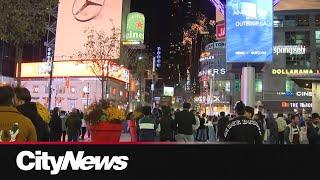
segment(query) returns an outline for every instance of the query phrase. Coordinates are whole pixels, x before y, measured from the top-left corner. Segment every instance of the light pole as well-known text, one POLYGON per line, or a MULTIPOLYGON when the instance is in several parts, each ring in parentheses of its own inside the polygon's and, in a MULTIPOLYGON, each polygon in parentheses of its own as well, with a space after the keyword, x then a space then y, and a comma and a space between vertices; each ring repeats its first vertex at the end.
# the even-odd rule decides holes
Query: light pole
POLYGON ((86 97, 86 108, 90 107, 89 106, 89 97, 90 91, 89 82, 88 82, 86 87, 83 88, 83 92, 85 93, 86 97))
POLYGON ((156 83, 155 80, 155 76, 156 72, 155 74, 156 68, 156 59, 157 58, 153 57, 153 65, 152 74, 152 78, 151 93, 151 101, 152 107, 154 102, 154 97, 155 83, 156 83))

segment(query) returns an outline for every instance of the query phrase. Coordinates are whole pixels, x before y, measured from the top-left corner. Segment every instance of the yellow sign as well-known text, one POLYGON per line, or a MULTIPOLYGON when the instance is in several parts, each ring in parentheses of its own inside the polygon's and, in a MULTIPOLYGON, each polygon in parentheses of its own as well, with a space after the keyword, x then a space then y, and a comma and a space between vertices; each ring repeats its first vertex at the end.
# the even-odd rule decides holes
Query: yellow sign
POLYGON ((320 70, 304 69, 272 69, 272 74, 275 75, 283 75, 298 74, 309 74, 320 73, 320 70))
MULTIPOLYGON (((96 77, 95 73, 93 72, 88 64, 80 64, 79 62, 75 61, 56 61, 58 62, 54 62, 53 78, 54 77, 96 77)), ((49 77, 49 73, 48 73, 50 68, 46 62, 38 62, 36 63, 22 63, 21 68, 21 77, 24 78, 47 78, 49 77)), ((114 65, 109 68, 109 77, 128 83, 129 83, 129 70, 123 67, 116 65, 114 65)))

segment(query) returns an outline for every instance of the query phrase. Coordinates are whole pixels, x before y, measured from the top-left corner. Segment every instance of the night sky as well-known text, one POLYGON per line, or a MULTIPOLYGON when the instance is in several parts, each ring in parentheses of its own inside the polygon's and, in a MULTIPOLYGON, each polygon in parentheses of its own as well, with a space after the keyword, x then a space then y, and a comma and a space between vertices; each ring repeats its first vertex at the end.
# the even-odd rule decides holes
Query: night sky
MULTIPOLYGON (((171 12, 169 5, 172 0, 161 0, 157 1, 149 0, 132 0, 131 5, 131 12, 136 11, 140 12, 144 14, 146 18, 146 25, 145 38, 146 44, 152 47, 156 47, 154 46, 161 45, 165 50, 168 46, 170 29, 175 29, 170 26, 170 18, 171 12)), ((215 17, 215 8, 212 3, 208 0, 192 0, 192 7, 194 11, 199 11, 203 13, 211 19, 215 17)))

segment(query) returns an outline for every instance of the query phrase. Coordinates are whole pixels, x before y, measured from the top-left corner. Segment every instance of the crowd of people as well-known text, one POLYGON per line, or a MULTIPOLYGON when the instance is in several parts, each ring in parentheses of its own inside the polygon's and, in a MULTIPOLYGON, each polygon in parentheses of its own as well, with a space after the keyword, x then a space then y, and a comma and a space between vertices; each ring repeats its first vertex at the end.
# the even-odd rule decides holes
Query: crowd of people
MULTIPOLYGON (((183 110, 175 110, 167 106, 151 108, 149 105, 142 108, 142 116, 137 119, 137 130, 136 134, 138 141, 143 142, 161 141, 180 142, 224 142, 258 144, 320 144, 320 134, 319 127, 320 118, 319 114, 314 113, 309 117, 303 116, 302 113, 296 114, 289 114, 286 116, 279 114, 275 117, 273 113, 268 109, 264 114, 260 111, 255 114, 253 107, 246 106, 240 101, 234 106, 235 114, 231 115, 224 112, 220 112, 219 116, 210 116, 203 114, 191 109, 191 103, 183 103, 183 110)), ((51 120, 47 123, 38 112, 36 103, 31 102, 31 96, 28 89, 21 87, 13 88, 9 86, 2 86, 0 89, 0 142, 24 142, 37 141, 44 142, 53 141, 51 142, 71 141, 75 142, 85 139, 86 134, 90 140, 90 126, 86 123, 84 115, 81 111, 74 109, 70 112, 63 111, 58 108, 54 108, 51 114, 51 120)), ((129 113, 127 120, 133 120, 133 113, 129 113)))
POLYGON ((304 117, 302 113, 296 114, 289 114, 285 117, 282 113, 275 118, 273 113, 268 109, 264 115, 261 111, 255 114, 253 107, 247 106, 241 101, 235 105, 235 114, 231 115, 224 112, 220 112, 219 116, 207 116, 205 113, 201 115, 195 110, 191 110, 191 103, 184 103, 182 112, 178 109, 175 111, 167 106, 157 107, 152 110, 150 106, 146 106, 142 108, 143 117, 137 121, 137 127, 138 141, 143 142, 158 141, 187 142, 226 142, 237 143, 260 144, 320 144, 320 134, 319 127, 320 117, 318 113, 314 113, 309 117, 304 117))
POLYGON ((36 142, 34 141, 43 142, 57 142, 74 141, 83 140, 86 133, 90 139, 90 130, 87 130, 87 125, 84 119, 83 113, 76 109, 74 109, 70 112, 62 111, 56 107, 51 113, 51 119, 48 124, 40 115, 35 102, 31 102, 31 95, 28 89, 21 87, 13 88, 9 86, 4 86, 0 88, 0 142, 36 142))

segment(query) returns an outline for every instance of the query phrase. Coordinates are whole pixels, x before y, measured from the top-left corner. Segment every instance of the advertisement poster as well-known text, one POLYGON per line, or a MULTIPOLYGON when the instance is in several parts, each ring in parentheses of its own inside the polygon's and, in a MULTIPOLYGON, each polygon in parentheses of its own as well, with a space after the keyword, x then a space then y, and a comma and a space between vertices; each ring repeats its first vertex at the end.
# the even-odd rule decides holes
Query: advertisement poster
POLYGON ((227 62, 233 63, 234 62, 251 62, 255 63, 264 62, 272 62, 273 44, 273 0, 227 0, 226 22, 227 32, 226 31, 227 41, 227 62))

